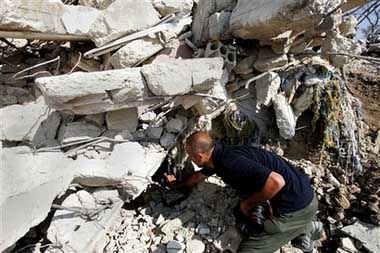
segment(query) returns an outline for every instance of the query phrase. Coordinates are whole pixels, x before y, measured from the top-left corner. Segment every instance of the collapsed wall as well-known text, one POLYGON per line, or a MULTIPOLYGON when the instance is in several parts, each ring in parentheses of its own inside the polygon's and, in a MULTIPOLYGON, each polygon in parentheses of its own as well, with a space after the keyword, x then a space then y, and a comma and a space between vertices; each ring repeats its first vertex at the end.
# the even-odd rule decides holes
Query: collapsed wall
MULTIPOLYGON (((3 194, 1 208, 7 220, 1 235, 0 251, 9 248, 32 227, 44 220, 51 207, 55 211, 46 237, 54 244, 48 251, 102 251, 115 242, 107 235, 121 210, 123 202, 129 202, 141 195, 152 182, 152 177, 164 161, 168 161, 170 169, 181 175, 186 168, 195 169, 186 162, 187 158, 181 143, 188 134, 196 130, 215 130, 215 125, 222 122, 225 136, 231 139, 247 130, 252 144, 260 145, 271 139, 284 143, 292 141, 299 129, 299 121, 307 113, 312 113, 312 118, 306 127, 317 133, 316 128, 323 126, 321 142, 324 148, 346 153, 344 159, 338 159, 337 165, 351 168, 345 171, 352 178, 363 173, 358 134, 361 125, 360 104, 346 89, 347 84, 339 70, 349 61, 347 54, 359 55, 362 49, 352 39, 356 31, 355 19, 342 19, 342 12, 360 5, 360 1, 268 1, 229 0, 225 1, 147 1, 79 1, 82 5, 68 5, 54 0, 24 1, 2 1, 0 11, 0 36, 55 40, 82 41, 92 40, 98 48, 89 43, 57 45, 43 45, 38 50, 50 63, 59 61, 58 67, 37 61, 27 65, 10 57, 16 63, 11 66, 0 65, 2 94, 0 117, 8 119, 0 124, 0 137, 2 145, 2 157, 6 162, 1 175, 2 182, 11 182, 13 188, 20 182, 20 188, 3 194), (20 220, 21 212, 11 212, 22 204, 30 212, 20 220), (48 192, 44 192, 45 186, 57 181, 60 175, 63 179, 48 192), (54 201, 55 197, 64 192, 61 203, 54 201), (22 164, 7 162, 18 156, 22 164), (28 164, 32 164, 26 174, 22 168, 28 164), (28 177, 33 178, 32 183, 24 187, 28 177), (95 222, 99 222, 106 229, 99 229, 95 222), (33 173, 43 173, 41 177, 33 177, 33 173), (193 8, 194 20, 188 15, 193 8), (8 229, 17 222, 17 229, 8 229)), ((183 242, 189 240, 205 251, 205 243, 210 250, 229 248, 227 241, 237 240, 229 235, 233 224, 226 219, 226 226, 218 224, 210 227, 199 224, 197 242, 192 242, 190 233, 182 240, 173 235, 180 230, 183 223, 199 219, 191 212, 183 212, 182 221, 149 223, 152 229, 160 227, 166 235, 160 242, 154 242, 154 233, 145 242, 127 239, 133 250, 151 247, 164 243, 167 251, 181 252, 186 248, 183 242)), ((350 190, 341 190, 337 198, 329 202, 339 206, 335 214, 339 215, 349 208, 350 190)), ((318 169, 312 170, 307 165, 303 170, 317 180, 318 189, 324 189, 318 169)), ((317 196, 322 199, 330 195, 321 191, 317 196)), ((149 219, 145 213, 139 219, 149 219)), ((332 174, 327 170, 326 174, 330 179, 332 174)), ((202 222, 209 219, 202 215, 202 222)), ((159 203, 153 203, 158 210, 159 203)))

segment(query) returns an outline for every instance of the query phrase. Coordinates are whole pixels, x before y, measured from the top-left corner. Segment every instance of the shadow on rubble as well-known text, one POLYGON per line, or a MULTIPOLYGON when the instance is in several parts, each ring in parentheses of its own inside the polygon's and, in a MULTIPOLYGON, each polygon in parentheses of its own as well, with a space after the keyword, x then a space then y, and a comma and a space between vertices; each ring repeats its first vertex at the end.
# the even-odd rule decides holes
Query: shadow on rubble
POLYGON ((231 232, 225 232, 234 226, 233 209, 238 202, 235 192, 229 187, 224 186, 219 179, 215 177, 211 177, 205 181, 193 187, 179 191, 168 188, 162 183, 164 178, 163 174, 166 170, 161 168, 155 175, 156 184, 152 184, 147 191, 133 201, 124 205, 123 208, 135 213, 134 220, 140 223, 152 221, 154 227, 151 231, 156 239, 161 237, 158 241, 151 244, 151 249, 154 253, 154 248, 169 249, 171 244, 177 244, 187 248, 192 244, 203 247, 210 252, 216 252, 221 249, 228 250, 229 246, 223 244, 226 240, 220 238, 225 238, 225 234, 231 237, 231 232))

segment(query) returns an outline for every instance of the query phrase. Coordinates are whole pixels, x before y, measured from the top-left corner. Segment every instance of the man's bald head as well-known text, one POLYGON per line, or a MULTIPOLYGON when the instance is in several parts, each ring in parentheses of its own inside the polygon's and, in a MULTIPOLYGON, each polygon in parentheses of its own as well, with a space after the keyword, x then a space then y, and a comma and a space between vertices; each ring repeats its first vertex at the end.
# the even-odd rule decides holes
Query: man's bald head
POLYGON ((193 153, 193 154, 198 153, 208 153, 214 148, 214 144, 213 140, 210 135, 206 132, 202 131, 197 131, 192 134, 187 138, 186 143, 186 147, 187 151, 193 153))

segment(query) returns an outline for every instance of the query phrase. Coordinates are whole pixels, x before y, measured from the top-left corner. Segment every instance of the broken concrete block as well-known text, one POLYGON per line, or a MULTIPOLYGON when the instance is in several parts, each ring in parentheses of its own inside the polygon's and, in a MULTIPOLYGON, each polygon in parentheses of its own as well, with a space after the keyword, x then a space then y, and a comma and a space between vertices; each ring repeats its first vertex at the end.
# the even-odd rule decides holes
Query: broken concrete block
POLYGON ((233 70, 235 74, 248 74, 254 71, 253 66, 253 65, 257 59, 258 55, 258 50, 254 50, 251 52, 249 52, 249 55, 240 60, 238 60, 236 65, 233 70))
POLYGON ((90 159, 79 157, 74 163, 75 171, 75 175, 74 182, 78 183, 84 186, 93 187, 99 187, 114 186, 118 184, 122 181, 123 177, 126 176, 127 172, 126 170, 120 167, 114 167, 106 169, 107 160, 95 159, 90 159))
POLYGON ((162 134, 163 130, 163 128, 161 127, 150 127, 149 129, 148 127, 147 133, 147 137, 150 138, 159 140, 162 134))
POLYGON ((37 225, 44 220, 50 211, 52 203, 56 196, 65 191, 69 184, 73 178, 73 172, 71 164, 72 160, 67 158, 61 152, 54 152, 50 153, 44 152, 37 155, 33 155, 31 150, 23 145, 17 147, 0 149, 1 170, 0 177, 0 184, 7 187, 2 187, 0 202, 1 223, 0 230, 0 251, 3 251, 13 244, 33 227, 37 225))
POLYGON ((230 29, 235 37, 246 39, 269 40, 286 31, 292 30, 295 33, 310 29, 317 26, 325 17, 329 13, 339 6, 344 1, 340 0, 329 1, 321 0, 310 1, 300 6, 299 1, 295 0, 282 1, 278 0, 266 1, 265 3, 261 1, 239 0, 231 15, 230 22, 230 29))
POLYGON ((153 5, 156 10, 163 16, 169 15, 169 14, 177 12, 184 13, 190 13, 192 9, 193 5, 193 0, 153 0, 153 5))
POLYGON ((154 146, 142 147, 138 142, 128 142, 115 145, 114 149, 110 156, 107 160, 93 159, 86 159, 78 158, 75 162, 76 173, 75 178, 75 182, 85 186, 94 187, 99 187, 124 185, 125 194, 129 196, 136 197, 146 188, 150 181, 145 180, 154 174, 161 164, 166 155, 162 148, 159 148, 154 146))
POLYGON ((177 133, 181 132, 184 126, 184 125, 181 119, 173 118, 166 124, 165 129, 170 133, 177 133))
POLYGON ((231 38, 232 36, 229 29, 229 19, 230 21, 231 12, 221 11, 223 12, 217 12, 210 16, 208 21, 209 37, 210 40, 226 40, 231 38))
POLYGON ((153 64, 143 66, 141 71, 144 76, 150 90, 157 96, 168 96, 185 94, 191 91, 198 92, 208 90, 217 84, 221 79, 223 72, 222 70, 223 62, 222 58, 203 58, 199 59, 188 59, 184 60, 176 59, 169 59, 165 61, 154 62, 153 64))
POLYGON ((89 122, 92 122, 98 125, 98 126, 102 126, 105 122, 105 113, 100 113, 96 114, 86 115, 84 119, 89 122))
POLYGON ((27 30, 43 32, 66 33, 66 31, 61 21, 60 17, 63 15, 65 7, 63 3, 59 1, 43 0, 30 1, 26 0, 18 0, 14 1, 2 1, 0 10, 1 18, 0 30, 13 30, 11 29, 27 30), (43 7, 44 12, 40 12, 43 7))
POLYGON ((156 113, 152 112, 153 111, 148 111, 148 112, 141 114, 139 117, 140 120, 145 123, 149 123, 153 121, 157 116, 156 113))
POLYGON ((145 37, 144 38, 132 41, 127 44, 120 49, 111 57, 110 61, 113 67, 117 69, 121 68, 132 67, 136 66, 149 58, 157 53, 164 48, 164 44, 157 38, 145 37))
POLYGON ((89 212, 98 210, 102 208, 105 209, 101 211, 89 220, 76 212, 68 210, 57 210, 55 213, 47 232, 47 238, 52 242, 63 246, 60 249, 53 247, 48 248, 47 252, 55 253, 56 252, 98 252, 106 246, 107 238, 107 233, 118 217, 121 207, 122 209, 123 201, 118 200, 118 192, 115 190, 100 190, 105 193, 92 194, 84 190, 81 190, 68 196, 61 205, 70 208, 75 208, 89 212), (106 203, 109 203, 109 199, 113 199, 117 202, 113 202, 112 208, 105 208, 101 201, 100 195, 108 195, 108 199, 106 203))
POLYGON ((359 253, 351 239, 346 237, 347 238, 341 238, 341 245, 342 249, 350 253, 359 253))
POLYGON ((342 229, 342 233, 343 232, 351 237, 356 239, 360 241, 363 245, 363 247, 367 249, 369 253, 375 253, 380 252, 380 228, 377 226, 370 224, 364 223, 359 221, 351 225, 347 226, 342 229))
POLYGON ((280 77, 277 73, 273 72, 269 72, 268 74, 261 78, 256 81, 256 85, 255 85, 257 101, 258 104, 262 104, 267 107, 269 107, 272 103, 273 97, 277 94, 280 87, 281 82, 281 78, 280 77))
POLYGON ((269 71, 269 70, 286 65, 288 63, 288 59, 286 54, 279 55, 273 52, 272 48, 271 47, 266 47, 268 46, 260 48, 257 60, 253 65, 255 69, 261 72, 269 71))
POLYGON ((10 141, 24 141, 31 142, 34 138, 41 124, 44 120, 48 118, 49 114, 49 109, 42 97, 41 97, 35 102, 23 105, 13 105, 5 107, 0 109, 0 118, 6 120, 0 120, 0 139, 10 141))
POLYGON ((146 91, 143 78, 140 72, 140 68, 129 68, 131 69, 113 70, 87 73, 77 72, 71 74, 58 76, 37 78, 36 83, 42 92, 49 106, 57 110, 78 114, 93 114, 141 105, 145 103, 152 103, 152 101, 144 102, 143 97, 146 91))
MULTIPOLYGON (((210 115, 212 119, 220 115, 221 111, 217 109, 221 109, 220 104, 221 101, 227 101, 227 93, 224 87, 220 84, 215 86, 209 91, 205 94, 210 96, 213 98, 202 97, 200 101, 196 105, 195 103, 194 108, 198 114, 199 115, 210 115)), ((198 99, 194 100, 198 102, 198 99)))
POLYGON ((114 149, 108 161, 106 166, 106 170, 113 171, 119 171, 118 175, 125 175, 132 174, 140 169, 140 170, 144 170, 144 167, 142 166, 142 162, 145 158, 145 152, 143 147, 139 143, 135 142, 128 142, 115 145, 114 149), (123 170, 125 172, 122 174, 123 170))
POLYGON ((99 10, 89 7, 84 6, 64 5, 61 1, 49 0, 37 0, 35 1, 19 0, 13 1, 2 1, 1 5, 0 15, 2 18, 0 26, 1 30, 21 31, 32 32, 37 32, 29 38, 38 38, 38 33, 43 34, 42 38, 47 39, 75 39, 88 40, 89 38, 88 33, 93 22, 99 17, 101 13, 99 10))
POLYGON ((293 111, 292 107, 288 104, 286 97, 282 94, 277 94, 274 98, 274 107, 276 118, 277 127, 278 127, 280 135, 285 139, 291 139, 295 134, 296 122, 296 118, 293 111))
POLYGON ((165 132, 161 137, 160 139, 160 143, 163 147, 168 148, 172 145, 176 143, 176 136, 173 134, 165 132))
MULTIPOLYGON (((237 1, 235 0, 199 0, 196 5, 194 13, 194 19, 192 25, 192 31, 193 35, 192 40, 193 43, 199 46, 206 42, 210 40, 209 33, 209 20, 211 15, 217 12, 231 12, 235 6, 237 1)), ((225 16, 226 14, 222 15, 225 16)), ((215 22, 210 22, 213 23, 215 22)))
POLYGON ((66 31, 66 33, 73 34, 82 34, 84 35, 89 33, 92 25, 95 21, 102 14, 99 10, 92 8, 84 6, 79 6, 67 5, 61 17, 61 20, 66 31))
POLYGON ((151 1, 138 1, 138 2, 131 0, 116 0, 105 9, 96 21, 92 25, 90 32, 92 39, 98 47, 107 43, 124 35, 141 30, 153 25, 159 21, 158 15, 157 11, 153 7, 151 1))
POLYGON ((349 58, 347 56, 339 55, 332 55, 335 53, 344 53, 348 54, 361 55, 361 47, 351 39, 345 37, 341 35, 336 32, 329 32, 324 40, 322 44, 322 53, 325 54, 325 58, 329 60, 334 66, 339 68, 343 66, 347 63, 349 58))
POLYGON ((59 126, 60 126, 61 122, 61 117, 59 113, 57 112, 52 112, 41 124, 36 133, 32 141, 33 146, 37 148, 42 147, 56 146, 59 144, 56 138, 59 126))
POLYGON ((294 98, 292 102, 292 106, 294 113, 295 117, 297 117, 297 118, 307 109, 313 104, 314 100, 314 87, 310 86, 312 87, 307 87, 300 96, 294 98))
MULTIPOLYGON (((133 167, 128 167, 128 171, 129 175, 124 179, 121 185, 119 192, 123 194, 122 196, 123 200, 128 201, 133 199, 140 195, 147 187, 151 182, 151 178, 161 165, 167 154, 160 145, 149 145, 144 148, 145 155, 142 160, 136 161, 137 165, 133 167)), ((135 160, 136 158, 132 158, 135 160)))
POLYGON ((224 63, 224 68, 227 69, 228 73, 235 67, 236 63, 236 50, 232 49, 228 46, 218 41, 208 42, 205 52, 205 57, 223 57, 224 63))
POLYGON ((128 108, 124 109, 107 112, 106 115, 107 128, 110 130, 122 130, 126 129, 131 133, 135 132, 138 125, 138 115, 137 108, 128 108))
POLYGON ((102 132, 102 129, 90 123, 89 123, 81 121, 79 122, 75 122, 63 123, 60 128, 58 134, 58 140, 63 144, 77 141, 81 140, 85 140, 89 138, 94 138, 100 136, 102 132))
POLYGON ((166 247, 166 249, 167 253, 180 253, 184 252, 185 248, 185 246, 184 244, 180 242, 175 240, 170 240, 172 241, 169 241, 166 247))

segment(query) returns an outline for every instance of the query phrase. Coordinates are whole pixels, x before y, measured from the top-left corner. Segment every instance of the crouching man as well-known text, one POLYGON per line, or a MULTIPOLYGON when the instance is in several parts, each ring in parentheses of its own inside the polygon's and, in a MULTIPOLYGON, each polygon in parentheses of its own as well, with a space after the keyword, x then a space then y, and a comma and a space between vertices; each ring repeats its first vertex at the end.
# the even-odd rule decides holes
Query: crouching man
POLYGON ((205 132, 196 132, 187 138, 186 145, 186 151, 193 162, 204 169, 193 174, 183 182, 177 182, 173 176, 168 176, 169 186, 176 188, 189 187, 202 181, 209 176, 215 174, 232 187, 243 197, 239 205, 234 212, 238 223, 244 223, 240 228, 244 236, 238 252, 270 253, 274 252, 291 240, 293 245, 301 249, 305 252, 314 252, 314 240, 319 239, 322 229, 321 223, 313 221, 317 211, 317 200, 307 176, 280 157, 275 154, 262 149, 249 146, 235 146, 227 147, 220 144, 215 144, 209 134, 205 132))

